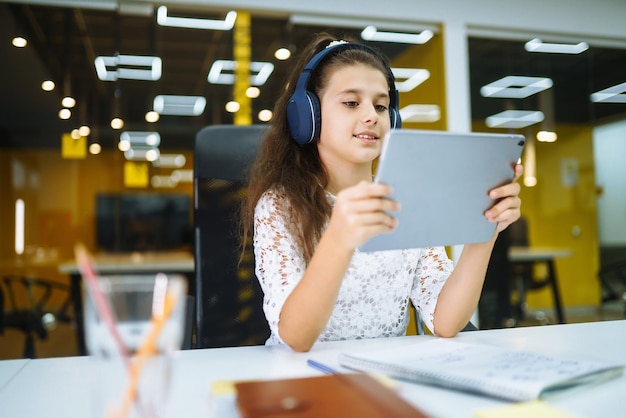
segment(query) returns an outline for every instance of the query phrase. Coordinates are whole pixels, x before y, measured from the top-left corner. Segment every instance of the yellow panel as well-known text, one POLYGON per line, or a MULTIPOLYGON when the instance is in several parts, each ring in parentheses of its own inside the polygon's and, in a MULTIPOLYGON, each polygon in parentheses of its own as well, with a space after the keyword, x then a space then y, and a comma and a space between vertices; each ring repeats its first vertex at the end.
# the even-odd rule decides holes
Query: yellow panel
POLYGON ((149 170, 148 163, 144 162, 134 162, 128 161, 124 163, 124 185, 127 187, 133 187, 144 188, 148 186, 149 182, 149 170))
POLYGON ((234 125, 250 125, 252 121, 251 99, 246 95, 246 91, 250 86, 251 39, 250 32, 251 16, 249 12, 244 12, 238 11, 237 16, 233 30, 233 56, 236 63, 234 90, 233 92, 234 100, 239 103, 240 108, 234 115, 234 125))
POLYGON ((66 159, 82 159, 86 158, 87 154, 87 142, 86 137, 79 137, 78 139, 74 139, 69 133, 63 133, 62 136, 62 157, 66 159))

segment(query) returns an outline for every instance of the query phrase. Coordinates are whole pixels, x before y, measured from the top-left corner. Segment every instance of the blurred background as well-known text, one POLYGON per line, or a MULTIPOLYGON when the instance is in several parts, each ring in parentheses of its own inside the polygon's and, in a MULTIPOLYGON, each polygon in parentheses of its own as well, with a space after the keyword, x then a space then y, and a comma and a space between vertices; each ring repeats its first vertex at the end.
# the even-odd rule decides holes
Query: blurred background
MULTIPOLYGON (((474 4, 452 0, 433 6, 423 1, 397 1, 391 9, 380 2, 343 2, 319 1, 312 4, 200 1, 26 0, 0 3, 0 88, 0 232, 0 276, 42 277, 64 285, 68 275, 59 272, 59 265, 72 257, 74 244, 80 240, 94 253, 151 253, 165 251, 193 252, 193 140, 204 125, 266 123, 272 119, 272 108, 295 58, 314 33, 323 31, 360 40, 389 56, 398 84, 403 127, 415 129, 521 133, 527 137, 522 197, 528 245, 568 250, 570 255, 556 260, 561 297, 570 313, 601 319, 601 309, 622 298, 625 278, 621 265, 626 259, 626 64, 626 37, 620 17, 626 16, 626 3, 613 1, 493 2, 474 4)), ((541 288, 528 293, 526 302, 531 310, 551 312, 553 305, 551 289, 541 288)), ((0 335, 0 359, 19 355, 22 337, 7 331, 0 335)), ((545 277, 547 266, 537 263, 532 274, 545 277)), ((65 341, 59 352, 72 354, 75 347, 65 341)))

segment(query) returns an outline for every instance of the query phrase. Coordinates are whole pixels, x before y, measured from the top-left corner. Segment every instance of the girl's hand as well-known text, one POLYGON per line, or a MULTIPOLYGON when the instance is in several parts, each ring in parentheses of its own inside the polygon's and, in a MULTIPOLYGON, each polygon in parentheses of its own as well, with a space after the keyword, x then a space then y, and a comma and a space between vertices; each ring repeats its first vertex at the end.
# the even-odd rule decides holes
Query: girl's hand
POLYGON ((365 243, 369 238, 380 233, 391 232, 397 225, 397 219, 386 212, 391 211, 399 212, 400 206, 397 202, 386 197, 392 193, 392 189, 387 185, 362 181, 356 185, 345 189, 338 193, 327 231, 332 234, 337 244, 346 249, 353 250, 365 243))
POLYGON ((519 219, 521 212, 521 200, 518 196, 521 188, 517 181, 521 176, 523 172, 523 166, 516 163, 515 170, 515 175, 512 182, 491 190, 488 195, 497 203, 486 211, 485 215, 488 220, 492 222, 497 222, 497 232, 500 232, 519 219))

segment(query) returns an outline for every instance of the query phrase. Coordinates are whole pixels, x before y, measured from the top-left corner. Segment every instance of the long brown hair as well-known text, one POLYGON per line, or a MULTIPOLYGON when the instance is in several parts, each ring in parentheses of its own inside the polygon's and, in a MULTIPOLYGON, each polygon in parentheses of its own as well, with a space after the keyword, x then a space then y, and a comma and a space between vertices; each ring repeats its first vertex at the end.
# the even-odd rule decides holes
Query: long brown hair
MULTIPOLYGON (((293 95, 297 81, 305 66, 313 56, 338 39, 326 33, 321 33, 316 35, 300 55, 283 91, 275 104, 272 122, 265 138, 261 143, 258 156, 250 171, 246 198, 243 203, 242 213, 244 245, 254 226, 254 211, 257 203, 265 191, 271 188, 276 188, 287 195, 288 202, 283 206, 289 210, 287 228, 294 237, 308 264, 332 210, 325 191, 329 181, 329 175, 320 158, 316 142, 301 146, 293 141, 288 128, 286 108, 289 98, 293 95)), ((348 48, 326 57, 311 74, 309 89, 319 97, 330 76, 337 68, 359 64, 364 64, 380 70, 387 77, 386 64, 381 61, 381 57, 360 48, 348 48)))

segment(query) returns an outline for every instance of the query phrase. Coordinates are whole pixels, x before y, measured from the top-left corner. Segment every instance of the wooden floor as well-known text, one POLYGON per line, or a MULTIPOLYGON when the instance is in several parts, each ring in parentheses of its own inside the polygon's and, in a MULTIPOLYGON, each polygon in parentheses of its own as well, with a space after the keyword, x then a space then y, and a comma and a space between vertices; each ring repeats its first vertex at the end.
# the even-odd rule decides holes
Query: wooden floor
MULTIPOLYGON (((59 357, 73 356, 77 354, 75 334, 72 326, 65 324, 59 324, 57 328, 51 331, 48 338, 43 341, 36 341, 35 353, 38 358, 59 357)), ((601 309, 595 307, 568 309, 565 313, 567 323, 590 322, 621 319, 626 319, 623 301, 607 302, 601 309)), ((24 345, 24 335, 16 330, 5 330, 4 334, 0 336, 0 360, 21 358, 24 345)), ((519 322, 516 326, 531 326, 546 325, 556 323, 556 316, 549 308, 544 311, 527 311, 525 318, 519 322)))

